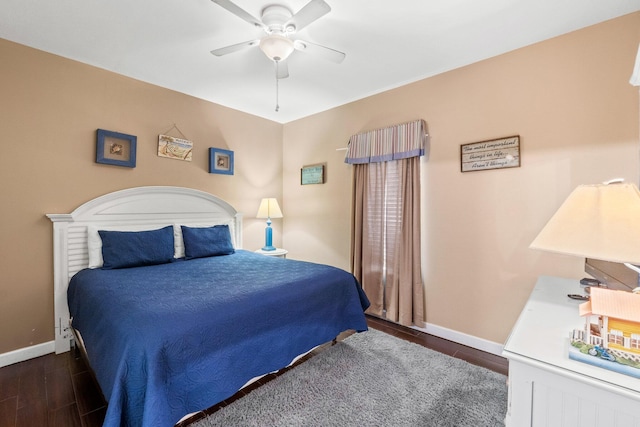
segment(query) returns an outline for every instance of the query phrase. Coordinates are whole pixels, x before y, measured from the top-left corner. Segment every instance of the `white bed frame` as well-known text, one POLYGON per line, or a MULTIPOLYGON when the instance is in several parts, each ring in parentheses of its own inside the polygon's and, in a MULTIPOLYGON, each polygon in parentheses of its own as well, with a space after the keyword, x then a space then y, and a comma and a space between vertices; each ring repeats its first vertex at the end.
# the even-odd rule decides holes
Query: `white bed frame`
POLYGON ((233 238, 236 249, 242 249, 242 215, 224 200, 202 191, 188 188, 161 186, 149 186, 128 189, 114 192, 98 197, 83 204, 69 214, 46 214, 53 223, 55 353, 69 352, 72 335, 69 323, 69 311, 67 301, 67 290, 70 279, 80 270, 87 267, 89 263, 87 240, 87 226, 93 226, 97 228, 131 230, 143 230, 177 224, 194 226, 232 221, 233 238))

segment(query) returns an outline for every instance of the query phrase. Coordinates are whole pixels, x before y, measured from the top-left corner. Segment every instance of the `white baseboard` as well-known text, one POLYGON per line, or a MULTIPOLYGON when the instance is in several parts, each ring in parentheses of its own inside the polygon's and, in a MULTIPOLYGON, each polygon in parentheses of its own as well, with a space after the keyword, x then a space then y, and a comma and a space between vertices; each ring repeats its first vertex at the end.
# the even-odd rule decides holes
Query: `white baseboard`
POLYGON ((8 366, 9 365, 45 355, 51 353, 55 352, 55 341, 50 341, 44 343, 29 347, 24 348, 1 354, 0 355, 0 367, 8 366))
MULTIPOLYGON (((423 332, 464 345, 489 353, 500 356, 502 355, 503 345, 501 344, 466 334, 436 325, 427 323, 425 328, 415 327, 411 328, 423 332)), ((45 343, 0 354, 0 368, 6 366, 33 358, 38 357, 55 352, 55 341, 50 341, 45 343)))
POLYGON ((436 325, 427 323, 425 328, 415 327, 415 326, 411 328, 445 339, 495 355, 502 356, 503 344, 501 344, 466 334, 453 330, 436 325))

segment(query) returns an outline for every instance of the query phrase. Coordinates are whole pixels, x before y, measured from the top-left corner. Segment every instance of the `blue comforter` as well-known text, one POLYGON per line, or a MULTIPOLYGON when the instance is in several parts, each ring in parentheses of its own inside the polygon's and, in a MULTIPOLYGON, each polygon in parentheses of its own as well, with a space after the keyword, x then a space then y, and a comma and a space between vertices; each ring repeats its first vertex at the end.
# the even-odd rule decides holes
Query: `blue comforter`
POLYGON ((91 365, 108 403, 104 426, 172 426, 186 414, 207 408, 231 396, 253 377, 277 370, 289 364, 295 356, 332 339, 346 329, 367 330, 364 312, 369 303, 360 286, 351 274, 331 266, 264 256, 245 251, 239 251, 231 255, 174 262, 169 264, 115 270, 85 269, 76 274, 69 284, 68 299, 73 326, 81 333, 91 365))

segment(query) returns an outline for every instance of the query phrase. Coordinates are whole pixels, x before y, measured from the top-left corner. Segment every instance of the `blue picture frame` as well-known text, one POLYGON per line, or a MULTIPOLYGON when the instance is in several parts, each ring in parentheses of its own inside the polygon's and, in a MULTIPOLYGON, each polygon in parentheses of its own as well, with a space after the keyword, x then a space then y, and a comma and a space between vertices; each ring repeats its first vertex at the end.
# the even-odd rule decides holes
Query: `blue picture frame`
POLYGON ((97 129, 96 154, 96 163, 135 168, 136 162, 137 136, 101 129, 97 129))
POLYGON ((234 174, 234 152, 230 150, 221 149, 217 148, 209 148, 209 173, 232 175, 234 174))

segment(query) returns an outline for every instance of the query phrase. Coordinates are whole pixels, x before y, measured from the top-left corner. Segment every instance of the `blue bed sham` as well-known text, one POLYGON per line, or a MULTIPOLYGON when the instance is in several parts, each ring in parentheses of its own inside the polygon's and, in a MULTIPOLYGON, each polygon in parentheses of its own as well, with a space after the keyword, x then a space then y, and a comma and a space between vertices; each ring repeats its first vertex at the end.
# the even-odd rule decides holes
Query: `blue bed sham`
POLYGON ((241 250, 230 255, 177 261, 167 264, 113 270, 85 269, 75 275, 69 284, 68 299, 73 326, 81 333, 90 363, 108 403, 104 427, 121 426, 170 427, 186 414, 207 408, 231 396, 251 378, 283 368, 296 356, 336 337, 340 332, 350 329, 363 332, 367 328, 364 311, 370 303, 355 278, 344 270, 324 265, 265 256, 241 250))

